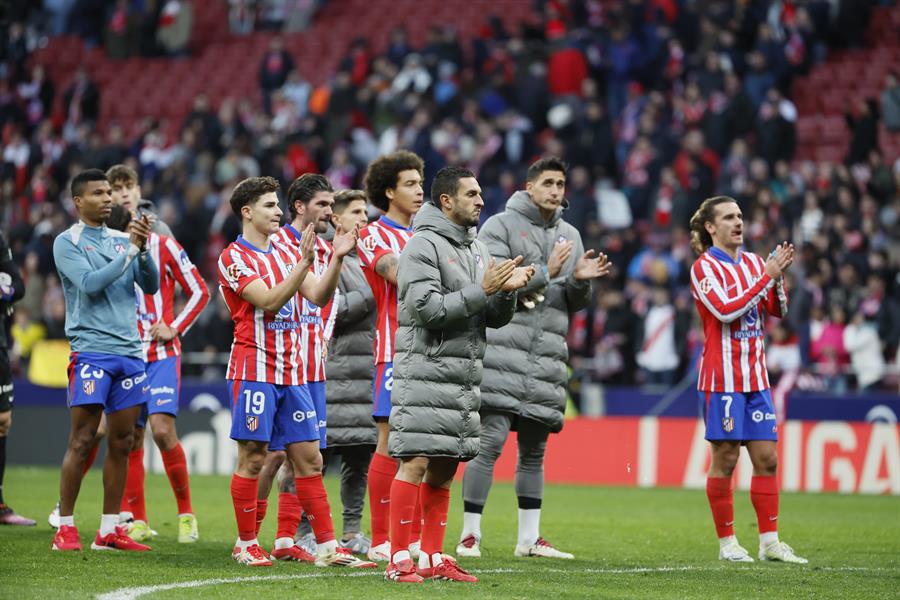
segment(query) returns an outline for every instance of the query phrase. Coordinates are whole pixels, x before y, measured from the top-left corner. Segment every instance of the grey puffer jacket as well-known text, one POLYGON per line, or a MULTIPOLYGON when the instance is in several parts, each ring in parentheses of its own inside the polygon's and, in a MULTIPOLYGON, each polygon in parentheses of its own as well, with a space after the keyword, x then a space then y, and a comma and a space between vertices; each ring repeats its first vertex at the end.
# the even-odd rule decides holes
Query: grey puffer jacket
POLYGON ((327 442, 329 447, 369 444, 375 444, 377 440, 375 423, 372 417, 372 386, 374 366, 373 346, 376 309, 374 296, 360 266, 355 250, 344 258, 339 281, 334 331, 329 347, 327 367, 326 396, 328 408, 328 421, 327 442))
POLYGON ((553 432, 559 432, 563 426, 566 394, 568 349, 566 341, 570 314, 587 306, 590 299, 590 281, 576 281, 573 275, 575 262, 585 251, 577 228, 562 220, 563 207, 559 208, 549 221, 545 221, 537 206, 526 192, 518 191, 507 200, 506 211, 488 218, 478 237, 498 260, 523 255, 523 265, 531 264, 546 267, 554 245, 563 239, 575 242, 572 253, 556 278, 549 280, 547 268, 539 268, 530 283, 518 293, 525 295, 542 290, 545 300, 529 310, 520 305, 509 326, 488 332, 488 346, 484 361, 484 378, 482 388, 482 410, 510 413, 545 424, 553 432))
POLYGON ((432 204, 426 203, 415 217, 415 233, 401 254, 398 269, 398 328, 396 333, 389 446, 391 455, 398 457, 422 456, 472 459, 479 451, 482 360, 486 344, 486 327, 503 327, 513 316, 517 294, 499 292, 491 296, 484 294, 481 283, 490 258, 487 247, 476 240, 476 229, 456 225, 432 204))

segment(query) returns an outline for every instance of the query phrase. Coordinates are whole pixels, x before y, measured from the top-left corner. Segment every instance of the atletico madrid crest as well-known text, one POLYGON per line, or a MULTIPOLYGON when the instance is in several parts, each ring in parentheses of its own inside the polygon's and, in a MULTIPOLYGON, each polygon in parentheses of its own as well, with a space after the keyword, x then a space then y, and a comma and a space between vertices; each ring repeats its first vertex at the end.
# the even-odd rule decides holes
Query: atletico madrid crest
POLYGON ((83 381, 83 389, 84 393, 88 395, 92 395, 96 388, 96 381, 92 380, 83 381))
POLYGON ((254 416, 247 416, 246 421, 247 429, 252 432, 257 430, 259 425, 258 417, 254 416))
POLYGON ((734 430, 734 417, 727 417, 722 419, 722 427, 724 431, 729 433, 734 430))

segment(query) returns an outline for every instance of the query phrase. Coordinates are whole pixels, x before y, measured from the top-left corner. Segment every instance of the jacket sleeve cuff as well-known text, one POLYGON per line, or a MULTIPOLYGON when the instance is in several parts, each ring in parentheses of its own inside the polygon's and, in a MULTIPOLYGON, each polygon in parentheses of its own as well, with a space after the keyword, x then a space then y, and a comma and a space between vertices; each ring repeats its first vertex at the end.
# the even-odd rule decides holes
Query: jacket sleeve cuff
POLYGON ((483 310, 486 306, 487 302, 487 296, 480 284, 474 283, 463 288, 461 292, 466 309, 467 314, 471 315, 483 310))

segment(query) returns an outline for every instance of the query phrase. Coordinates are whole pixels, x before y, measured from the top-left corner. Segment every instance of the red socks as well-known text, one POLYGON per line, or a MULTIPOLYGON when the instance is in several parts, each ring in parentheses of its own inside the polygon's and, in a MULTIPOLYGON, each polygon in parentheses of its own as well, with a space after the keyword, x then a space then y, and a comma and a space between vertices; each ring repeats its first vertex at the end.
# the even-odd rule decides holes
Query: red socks
POLYGON ((278 496, 277 529, 276 538, 293 538, 296 533, 301 517, 301 505, 296 494, 281 492, 278 496))
POLYGON ((389 525, 392 519, 390 508, 392 493, 392 483, 396 475, 398 467, 397 461, 391 457, 375 453, 371 461, 368 473, 368 488, 370 503, 372 538, 372 545, 377 546, 388 540, 389 525))
POLYGON ((256 533, 258 537, 261 526, 265 518, 267 512, 268 504, 268 499, 261 499, 257 501, 256 509, 257 507, 256 518, 256 533))
POLYGON ((167 451, 161 452, 165 470, 176 499, 178 514, 180 515, 193 513, 191 503, 189 481, 186 458, 181 444, 177 443, 173 448, 167 451))
POLYGON ((421 488, 421 511, 424 515, 424 524, 422 528, 422 539, 421 551, 430 557, 436 553, 442 553, 450 501, 450 489, 440 487, 436 488, 423 481, 421 488))
POLYGON ((734 517, 732 483, 731 477, 707 477, 707 495, 712 513, 718 538, 722 538, 734 535, 734 517))
POLYGON ((256 537, 256 510, 257 502, 258 480, 245 478, 233 473, 231 484, 231 492, 237 524, 239 538, 243 541, 253 541, 256 537))
POLYGON ((420 485, 420 492, 415 506, 410 541, 419 541, 422 539, 423 517, 423 495, 424 485, 420 485))
POLYGON ((390 489, 390 538, 392 555, 401 550, 408 550, 410 542, 415 509, 419 495, 419 485, 394 479, 390 489))
POLYGON ((335 540, 334 528, 327 496, 321 473, 311 476, 295 478, 297 497, 299 504, 297 508, 297 520, 290 534, 292 538, 296 530, 296 524, 299 523, 300 506, 306 513, 316 538, 317 544, 321 544, 335 540))
POLYGON ((759 532, 764 533, 777 531, 777 523, 779 503, 778 488, 776 476, 753 476, 751 481, 750 494, 751 500, 757 515, 759 532))
POLYGON ((126 483, 120 507, 120 511, 125 512, 131 512, 135 520, 148 521, 147 516, 144 492, 145 469, 144 468, 144 453, 143 448, 137 450, 133 450, 129 453, 127 475, 126 483))
POLYGON ((99 441, 90 451, 83 468, 82 476, 86 475, 94 463, 96 458, 99 451, 99 441))

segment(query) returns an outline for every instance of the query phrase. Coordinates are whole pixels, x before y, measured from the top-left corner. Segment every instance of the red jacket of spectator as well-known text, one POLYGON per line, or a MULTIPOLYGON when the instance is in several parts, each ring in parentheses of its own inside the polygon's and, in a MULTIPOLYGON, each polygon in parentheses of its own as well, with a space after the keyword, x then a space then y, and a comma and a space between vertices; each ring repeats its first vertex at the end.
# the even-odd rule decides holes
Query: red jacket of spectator
POLYGON ((588 65, 584 56, 577 48, 566 48, 553 53, 548 62, 548 86, 552 95, 580 94, 583 80, 588 76, 588 65))
MULTIPOLYGON (((683 150, 678 153, 673 164, 673 168, 683 189, 688 189, 690 185, 688 165, 688 154, 683 150)), ((697 159, 710 169, 713 181, 718 181, 720 162, 718 157, 714 151, 708 148, 704 148, 699 155, 695 157, 697 159)))

